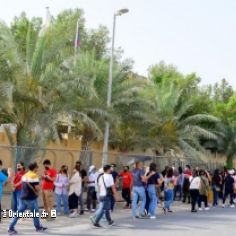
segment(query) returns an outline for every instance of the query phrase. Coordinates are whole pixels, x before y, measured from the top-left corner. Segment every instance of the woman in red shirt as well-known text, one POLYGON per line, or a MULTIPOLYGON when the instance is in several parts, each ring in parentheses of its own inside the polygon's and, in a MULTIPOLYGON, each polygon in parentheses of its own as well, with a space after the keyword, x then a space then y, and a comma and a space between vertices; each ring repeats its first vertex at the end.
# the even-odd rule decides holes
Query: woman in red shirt
POLYGON ((13 210, 16 211, 19 207, 21 199, 20 196, 21 196, 22 186, 22 178, 25 173, 25 169, 24 164, 23 162, 19 162, 18 164, 17 162, 17 171, 14 177, 13 182, 13 210))

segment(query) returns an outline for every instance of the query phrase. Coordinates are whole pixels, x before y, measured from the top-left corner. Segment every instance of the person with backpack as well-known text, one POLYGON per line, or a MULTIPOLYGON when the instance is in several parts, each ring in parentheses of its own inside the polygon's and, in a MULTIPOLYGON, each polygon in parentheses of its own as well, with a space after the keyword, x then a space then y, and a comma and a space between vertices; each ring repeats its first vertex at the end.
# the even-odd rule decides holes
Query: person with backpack
POLYGON ((104 173, 101 173, 98 177, 97 181, 99 196, 99 207, 94 216, 90 217, 90 219, 94 227, 99 228, 101 228, 100 222, 104 214, 109 225, 113 225, 115 223, 114 222, 111 218, 110 212, 111 210, 111 205, 112 197, 117 198, 117 194, 115 185, 113 177, 111 173, 113 168, 109 165, 105 165, 103 168, 104 173))
POLYGON ((36 162, 32 162, 34 163, 29 164, 29 170, 22 178, 22 188, 20 205, 18 210, 18 214, 13 218, 9 226, 9 227, 8 231, 9 235, 16 235, 18 231, 14 230, 19 218, 19 215, 24 213, 26 209, 29 209, 30 211, 35 213, 35 217, 33 217, 33 221, 36 232, 44 232, 47 228, 43 227, 40 222, 40 217, 37 217, 36 214, 40 215, 39 214, 38 198, 40 189, 39 180, 39 178, 37 174, 38 168, 38 166, 36 162))
POLYGON ((198 210, 201 211, 202 211, 201 204, 203 201, 205 205, 205 210, 207 211, 209 210, 208 203, 208 198, 209 184, 209 180, 208 180, 206 172, 204 170, 200 170, 200 181, 201 179, 200 184, 199 190, 198 207, 199 207, 198 210))

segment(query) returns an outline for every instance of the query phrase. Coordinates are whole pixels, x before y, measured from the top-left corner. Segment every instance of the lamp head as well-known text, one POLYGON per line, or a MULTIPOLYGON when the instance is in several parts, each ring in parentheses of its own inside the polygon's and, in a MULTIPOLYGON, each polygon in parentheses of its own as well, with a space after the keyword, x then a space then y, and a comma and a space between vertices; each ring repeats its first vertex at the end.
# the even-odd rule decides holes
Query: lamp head
POLYGON ((125 8, 123 9, 118 10, 115 14, 116 16, 120 16, 129 12, 129 9, 125 8))

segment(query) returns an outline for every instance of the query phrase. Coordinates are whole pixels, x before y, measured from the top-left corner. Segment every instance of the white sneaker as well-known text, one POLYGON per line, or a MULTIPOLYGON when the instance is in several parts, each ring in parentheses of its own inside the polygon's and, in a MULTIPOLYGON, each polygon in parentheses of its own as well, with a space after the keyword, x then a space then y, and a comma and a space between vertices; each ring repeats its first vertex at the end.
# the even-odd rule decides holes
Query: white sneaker
POLYGON ((69 215, 70 218, 74 218, 78 216, 78 213, 76 212, 74 212, 69 215))
POLYGON ((236 205, 232 204, 231 203, 230 208, 235 208, 235 206, 236 205))
POLYGON ((156 219, 156 216, 150 216, 150 219, 156 219))
POLYGON ((205 210, 208 211, 211 209, 208 207, 206 207, 205 210))
POLYGON ((95 209, 91 209, 91 212, 95 212, 97 210, 95 209))
POLYGON ((225 208, 225 204, 222 204, 222 208, 225 208))
POLYGON ((202 208, 197 209, 200 211, 202 211, 202 208))

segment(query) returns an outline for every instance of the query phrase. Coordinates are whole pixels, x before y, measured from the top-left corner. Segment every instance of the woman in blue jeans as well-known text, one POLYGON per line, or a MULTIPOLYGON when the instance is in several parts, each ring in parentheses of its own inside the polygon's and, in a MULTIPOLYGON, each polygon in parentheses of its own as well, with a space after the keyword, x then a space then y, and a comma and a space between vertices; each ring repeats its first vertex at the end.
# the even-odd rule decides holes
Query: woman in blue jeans
POLYGON ((165 214, 168 210, 168 212, 172 213, 171 206, 172 202, 173 204, 174 190, 174 184, 173 169, 171 168, 170 167, 167 171, 167 173, 164 182, 164 196, 165 198, 163 210, 165 214))
POLYGON ((68 197, 68 193, 69 179, 67 173, 67 166, 63 165, 54 183, 55 187, 56 199, 56 207, 57 215, 60 215, 61 213, 61 203, 63 203, 64 210, 64 214, 67 215, 69 214, 68 197))
POLYGON ((151 220, 152 219, 156 219, 156 210, 158 202, 157 193, 157 188, 156 190, 157 185, 160 186, 162 182, 160 175, 157 172, 157 167, 155 163, 151 163, 149 169, 149 173, 146 175, 151 175, 149 174, 155 172, 155 174, 150 177, 147 182, 147 190, 149 199, 149 203, 148 214, 151 220))

